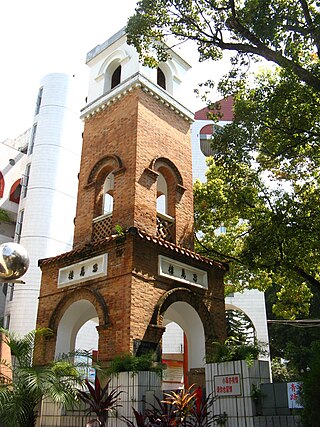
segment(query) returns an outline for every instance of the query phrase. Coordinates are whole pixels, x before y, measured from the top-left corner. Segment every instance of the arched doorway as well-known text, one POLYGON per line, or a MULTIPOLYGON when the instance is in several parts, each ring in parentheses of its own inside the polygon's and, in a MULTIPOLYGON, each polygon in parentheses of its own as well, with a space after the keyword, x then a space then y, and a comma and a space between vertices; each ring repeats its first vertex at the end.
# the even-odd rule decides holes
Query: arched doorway
POLYGON ((167 366, 167 371, 163 383, 163 389, 176 389, 184 386, 188 386, 188 372, 193 369, 203 368, 205 363, 205 336, 203 324, 197 311, 188 303, 181 301, 177 301, 170 305, 164 314, 163 321, 163 325, 166 329, 162 339, 162 360, 167 366))
POLYGON ((57 330, 57 336, 55 354, 56 358, 64 354, 72 353, 76 350, 84 350, 88 352, 98 351, 98 334, 96 327, 98 324, 98 315, 94 306, 89 300, 81 299, 71 304, 66 310, 60 320, 57 330))

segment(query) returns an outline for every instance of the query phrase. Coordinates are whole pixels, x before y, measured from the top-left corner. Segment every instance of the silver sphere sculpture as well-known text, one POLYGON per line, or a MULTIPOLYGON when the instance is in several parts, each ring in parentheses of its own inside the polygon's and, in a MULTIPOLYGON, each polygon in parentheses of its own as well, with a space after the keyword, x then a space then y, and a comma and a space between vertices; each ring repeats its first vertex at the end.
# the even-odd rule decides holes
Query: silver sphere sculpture
POLYGON ((9 242, 0 245, 0 281, 3 280, 14 280, 18 279, 25 274, 29 266, 29 258, 27 252, 24 247, 19 244, 13 242, 9 242))

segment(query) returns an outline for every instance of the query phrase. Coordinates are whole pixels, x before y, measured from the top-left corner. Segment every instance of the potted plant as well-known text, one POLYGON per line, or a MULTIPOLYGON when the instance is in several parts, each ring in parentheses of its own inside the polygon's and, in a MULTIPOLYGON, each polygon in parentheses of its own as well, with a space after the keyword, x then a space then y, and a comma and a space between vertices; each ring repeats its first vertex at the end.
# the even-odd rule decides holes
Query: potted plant
POLYGON ((97 374, 93 385, 89 380, 85 380, 87 390, 78 390, 79 398, 88 406, 87 411, 88 415, 95 414, 96 418, 90 421, 89 424, 93 425, 97 420, 101 427, 105 427, 107 425, 107 421, 111 411, 113 411, 120 406, 119 402, 119 398, 122 392, 117 388, 110 389, 110 385, 111 379, 109 379, 104 387, 101 386, 100 381, 97 374))

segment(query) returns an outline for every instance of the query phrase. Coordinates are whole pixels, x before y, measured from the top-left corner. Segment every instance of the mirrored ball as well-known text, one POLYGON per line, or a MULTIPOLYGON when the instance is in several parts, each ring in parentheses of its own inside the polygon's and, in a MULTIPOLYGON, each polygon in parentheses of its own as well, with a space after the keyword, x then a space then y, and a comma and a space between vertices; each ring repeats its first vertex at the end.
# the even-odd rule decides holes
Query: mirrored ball
POLYGON ((0 244, 0 280, 6 281, 7 280, 13 280, 18 279, 25 274, 29 266, 29 258, 27 252, 25 248, 19 244, 11 242, 0 244))

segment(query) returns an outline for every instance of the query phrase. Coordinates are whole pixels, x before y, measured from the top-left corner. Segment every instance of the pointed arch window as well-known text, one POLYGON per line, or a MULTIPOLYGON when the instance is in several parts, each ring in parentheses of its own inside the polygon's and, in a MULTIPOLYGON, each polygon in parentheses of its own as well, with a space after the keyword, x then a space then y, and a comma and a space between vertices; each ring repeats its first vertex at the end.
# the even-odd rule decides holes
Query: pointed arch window
POLYGON ((111 78, 111 89, 112 89, 120 84, 121 80, 121 65, 119 65, 115 70, 112 75, 111 78))
POLYGON ((157 84, 161 87, 166 90, 166 78, 164 72, 159 68, 157 68, 157 84))

